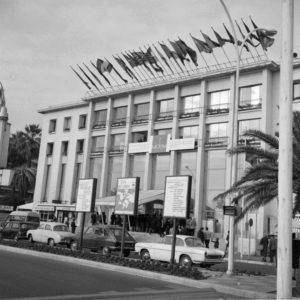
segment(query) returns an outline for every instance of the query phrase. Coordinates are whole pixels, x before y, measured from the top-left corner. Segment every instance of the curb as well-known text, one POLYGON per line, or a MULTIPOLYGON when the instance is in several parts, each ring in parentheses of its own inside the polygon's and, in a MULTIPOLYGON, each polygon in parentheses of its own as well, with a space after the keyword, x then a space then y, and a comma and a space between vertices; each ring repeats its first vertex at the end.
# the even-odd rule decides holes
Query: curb
POLYGON ((40 252, 24 249, 1 245, 0 246, 0 250, 18 253, 28 255, 50 259, 63 262, 74 263, 78 265, 86 266, 98 269, 102 269, 124 273, 132 275, 164 281, 196 288, 213 288, 217 291, 221 293, 230 294, 241 297, 244 297, 252 299, 275 299, 276 296, 274 295, 262 292, 257 292, 249 290, 244 290, 237 288, 227 286, 213 282, 210 282, 209 279, 205 280, 198 280, 200 281, 180 277, 148 271, 141 270, 115 265, 92 261, 71 257, 48 253, 40 252))

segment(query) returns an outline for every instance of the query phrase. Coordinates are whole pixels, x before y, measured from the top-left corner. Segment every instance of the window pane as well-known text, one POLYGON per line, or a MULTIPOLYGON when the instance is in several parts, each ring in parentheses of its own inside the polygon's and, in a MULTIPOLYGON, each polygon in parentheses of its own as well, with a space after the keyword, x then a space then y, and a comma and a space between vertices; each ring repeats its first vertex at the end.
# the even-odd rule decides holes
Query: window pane
POLYGON ((296 83, 294 84, 293 99, 296 100, 300 100, 300 83, 296 83))
POLYGON ((140 104, 136 105, 136 116, 141 116, 150 114, 149 113, 149 103, 142 103, 144 104, 140 104))
POLYGON ((114 134, 116 135, 112 135, 112 145, 115 146, 124 146, 125 144, 125 134, 114 134))
POLYGON ((136 154, 130 157, 130 176, 133 177, 140 177, 140 189, 143 189, 144 174, 145 166, 145 155, 143 154, 136 154))
POLYGON ((147 140, 147 138, 148 132, 146 131, 142 132, 137 132, 133 133, 133 142, 146 142, 147 140))
POLYGON ((168 155, 156 155, 155 160, 155 166, 152 175, 153 181, 152 179, 153 184, 152 184, 154 189, 164 189, 165 183, 165 176, 168 176, 169 174, 170 162, 170 156, 168 155))
POLYGON ((96 197, 99 197, 100 189, 101 176, 102 168, 102 164, 103 158, 101 157, 90 158, 90 168, 89 177, 92 178, 96 178, 97 180, 97 184, 96 197))
POLYGON ((123 106, 125 107, 119 107, 114 109, 114 118, 117 119, 121 119, 126 118, 127 110, 127 106, 123 106))
POLYGON ((116 195, 117 179, 118 178, 122 177, 122 170, 123 156, 113 156, 115 157, 110 157, 109 164, 108 184, 108 188, 107 193, 110 195, 116 195))
POLYGON ((104 147, 105 136, 95 136, 97 137, 92 137, 92 152, 94 152, 103 151, 104 147))
POLYGON ((198 126, 189 126, 185 127, 181 127, 179 130, 179 136, 180 138, 184 138, 193 137, 197 139, 198 137, 198 126))

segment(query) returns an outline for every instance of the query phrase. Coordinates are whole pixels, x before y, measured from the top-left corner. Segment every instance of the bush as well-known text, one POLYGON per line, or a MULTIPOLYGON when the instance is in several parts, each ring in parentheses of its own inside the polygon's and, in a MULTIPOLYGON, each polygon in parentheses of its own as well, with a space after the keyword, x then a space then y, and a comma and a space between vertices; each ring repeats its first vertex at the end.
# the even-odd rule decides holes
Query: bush
POLYGON ((34 243, 30 243, 27 241, 21 241, 23 240, 17 242, 12 240, 0 240, 0 244, 12 247, 16 247, 30 250, 44 252, 58 255, 71 256, 71 257, 95 261, 105 263, 117 265, 126 267, 139 269, 149 271, 157 272, 165 274, 189 278, 197 280, 202 280, 207 278, 203 274, 198 268, 194 267, 190 267, 188 268, 179 266, 178 264, 174 264, 164 263, 156 261, 145 261, 134 259, 116 256, 117 255, 103 255, 99 253, 88 252, 84 251, 73 251, 67 248, 59 247, 51 247, 45 244, 34 243))

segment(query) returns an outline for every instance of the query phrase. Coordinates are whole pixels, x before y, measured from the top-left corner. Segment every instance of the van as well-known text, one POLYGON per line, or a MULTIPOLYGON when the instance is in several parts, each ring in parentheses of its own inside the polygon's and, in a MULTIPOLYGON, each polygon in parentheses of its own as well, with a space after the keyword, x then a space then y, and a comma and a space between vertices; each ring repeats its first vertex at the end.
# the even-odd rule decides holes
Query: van
POLYGON ((40 217, 39 213, 30 211, 14 211, 10 213, 6 220, 2 223, 2 227, 4 227, 6 223, 10 222, 8 221, 26 222, 39 225, 40 221, 40 217))

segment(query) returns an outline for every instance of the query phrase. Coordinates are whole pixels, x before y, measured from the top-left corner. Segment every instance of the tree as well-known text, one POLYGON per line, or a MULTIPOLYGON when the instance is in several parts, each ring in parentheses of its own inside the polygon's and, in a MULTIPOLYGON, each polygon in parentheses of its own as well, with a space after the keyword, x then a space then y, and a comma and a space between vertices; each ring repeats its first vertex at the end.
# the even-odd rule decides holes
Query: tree
MULTIPOLYGON (((229 189, 224 192, 217 195, 213 200, 225 200, 225 197, 232 196, 236 204, 243 196, 244 200, 244 208, 241 214, 236 217, 236 222, 243 218, 248 211, 255 210, 278 198, 278 159, 279 141, 278 136, 274 136, 265 133, 259 130, 249 130, 244 133, 245 138, 253 141, 259 141, 266 144, 265 149, 255 146, 256 143, 243 145, 238 145, 237 147, 228 150, 229 155, 235 155, 244 154, 247 160, 251 162, 251 166, 247 168, 241 178, 234 183, 229 189)), ((293 213, 300 212, 300 112, 296 111, 293 116, 293 192, 295 195, 293 213)))

